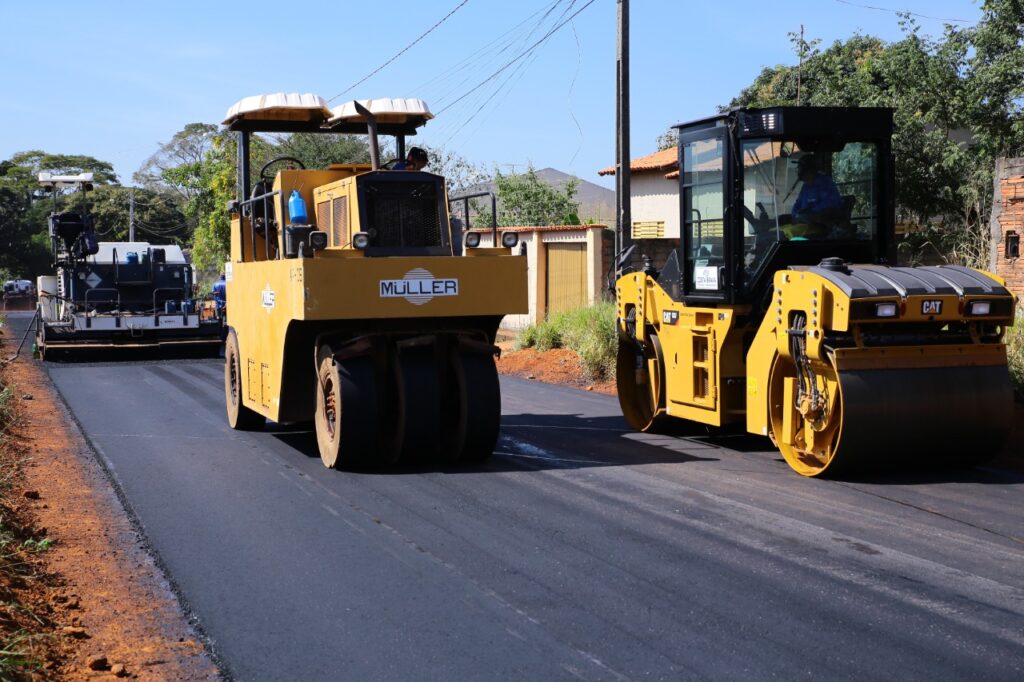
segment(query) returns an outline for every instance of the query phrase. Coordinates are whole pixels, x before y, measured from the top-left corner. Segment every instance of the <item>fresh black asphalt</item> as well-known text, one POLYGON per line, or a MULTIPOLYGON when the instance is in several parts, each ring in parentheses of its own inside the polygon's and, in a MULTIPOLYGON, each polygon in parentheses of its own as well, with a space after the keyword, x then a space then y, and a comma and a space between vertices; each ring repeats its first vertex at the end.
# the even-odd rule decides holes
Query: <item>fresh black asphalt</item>
POLYGON ((272 427, 261 433, 232 432, 224 417, 222 362, 212 359, 135 360, 45 364, 56 385, 137 517, 150 543, 231 676, 241 680, 676 680, 695 679, 1020 680, 1024 674, 1024 476, 995 469, 914 473, 841 481, 804 479, 789 470, 765 438, 693 428, 661 437, 627 431, 614 398, 503 377, 503 428, 497 456, 481 468, 404 468, 358 473, 331 471, 320 465, 312 432, 272 427))

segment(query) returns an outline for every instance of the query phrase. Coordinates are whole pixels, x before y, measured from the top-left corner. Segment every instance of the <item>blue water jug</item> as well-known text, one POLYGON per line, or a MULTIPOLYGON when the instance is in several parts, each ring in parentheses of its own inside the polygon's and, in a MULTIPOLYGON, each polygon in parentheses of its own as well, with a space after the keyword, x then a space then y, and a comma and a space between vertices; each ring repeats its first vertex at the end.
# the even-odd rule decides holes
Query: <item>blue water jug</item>
POLYGON ((137 252, 128 252, 126 255, 126 263, 129 265, 139 265, 139 256, 137 252))
POLYGON ((291 224, 308 224, 308 220, 305 202, 297 190, 293 190, 289 199, 288 205, 290 220, 291 224))

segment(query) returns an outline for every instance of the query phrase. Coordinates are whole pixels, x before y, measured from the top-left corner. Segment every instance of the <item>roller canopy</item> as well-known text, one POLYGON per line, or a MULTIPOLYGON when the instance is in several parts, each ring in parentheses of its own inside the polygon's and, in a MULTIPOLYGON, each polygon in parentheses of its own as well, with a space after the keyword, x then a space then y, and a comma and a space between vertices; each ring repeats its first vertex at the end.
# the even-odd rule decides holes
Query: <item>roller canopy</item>
MULTIPOLYGON (((304 132, 366 134, 367 117, 359 111, 355 101, 349 101, 331 109, 326 99, 311 93, 277 93, 244 97, 228 109, 223 124, 233 131, 266 132, 304 132)), ((379 133, 393 135, 414 135, 417 129, 434 117, 424 100, 396 98, 358 100, 359 105, 369 111, 376 118, 379 133)))

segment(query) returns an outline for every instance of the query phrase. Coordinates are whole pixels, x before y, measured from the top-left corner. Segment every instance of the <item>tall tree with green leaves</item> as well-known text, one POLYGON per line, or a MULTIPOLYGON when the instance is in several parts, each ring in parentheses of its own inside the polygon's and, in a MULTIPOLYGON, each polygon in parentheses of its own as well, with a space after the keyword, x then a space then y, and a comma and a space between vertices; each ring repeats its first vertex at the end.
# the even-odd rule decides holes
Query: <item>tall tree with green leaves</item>
MULTIPOLYGON (((541 181, 531 164, 522 174, 506 174, 496 171, 494 179, 498 204, 497 225, 504 226, 576 225, 580 222, 578 217, 579 203, 574 200, 579 182, 573 178, 561 187, 554 187, 541 181)), ((478 224, 482 225, 490 223, 490 214, 481 216, 478 224)))
MULTIPOLYGON (((951 260, 984 266, 988 235, 985 227, 990 209, 992 173, 995 157, 1024 149, 1024 76, 1024 4, 1018 0, 985 0, 980 23, 964 30, 949 26, 938 40, 922 34, 910 15, 900 17, 905 36, 892 44, 860 33, 818 51, 812 40, 805 52, 801 74, 801 104, 819 106, 881 106, 894 108, 898 220, 917 227, 908 241, 911 260, 916 246, 929 241, 951 260)), ((797 104, 797 66, 778 65, 766 68, 725 108, 793 105, 797 104)))
POLYGON ((370 153, 365 137, 345 134, 311 133, 294 133, 278 140, 273 151, 274 156, 290 156, 299 159, 306 168, 314 169, 325 168, 332 164, 370 164, 370 153))
MULTIPOLYGON (((47 229, 47 217, 53 207, 53 194, 44 192, 38 183, 38 174, 43 171, 64 175, 90 172, 94 174, 94 185, 99 188, 116 185, 117 177, 110 163, 85 155, 53 154, 39 150, 31 150, 14 154, 11 158, 0 163, 0 268, 20 277, 31 278, 51 271, 51 252, 47 229)), ((65 211, 77 204, 81 197, 62 195, 59 207, 65 211)))

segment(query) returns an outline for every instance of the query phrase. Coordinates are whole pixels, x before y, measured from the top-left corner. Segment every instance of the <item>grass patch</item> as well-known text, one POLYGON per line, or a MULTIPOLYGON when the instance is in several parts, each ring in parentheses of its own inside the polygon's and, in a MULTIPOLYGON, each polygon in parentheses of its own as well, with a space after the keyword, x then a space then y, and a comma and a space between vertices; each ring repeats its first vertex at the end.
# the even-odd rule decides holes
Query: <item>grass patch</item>
POLYGON ((1014 387, 1015 397, 1018 402, 1024 403, 1024 308, 1019 308, 1016 312, 1015 325, 1006 330, 1005 341, 1007 347, 1010 375, 1014 387))
POLYGON ((535 347, 539 352, 555 348, 565 348, 575 351, 579 357, 582 373, 590 380, 601 380, 614 378, 617 348, 616 325, 616 309, 614 303, 605 302, 590 306, 583 307, 555 314, 539 325, 531 325, 521 332, 516 343, 516 349, 535 347))

